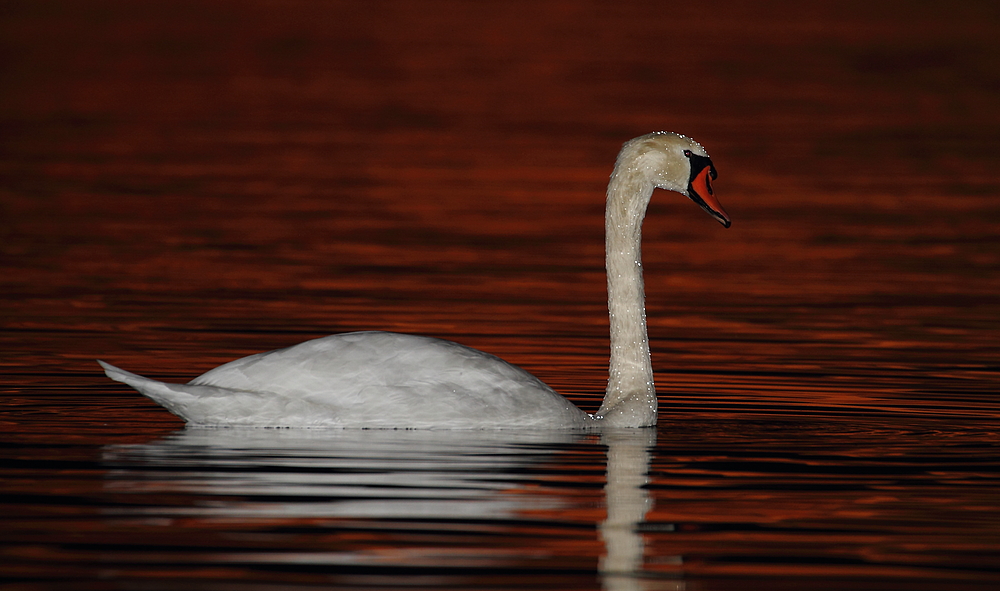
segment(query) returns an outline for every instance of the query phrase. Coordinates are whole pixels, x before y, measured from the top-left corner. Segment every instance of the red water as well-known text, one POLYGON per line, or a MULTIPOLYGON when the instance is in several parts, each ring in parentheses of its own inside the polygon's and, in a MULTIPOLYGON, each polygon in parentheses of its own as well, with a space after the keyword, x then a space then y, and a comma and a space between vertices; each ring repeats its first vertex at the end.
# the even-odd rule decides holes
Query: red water
POLYGON ((999 581, 998 470, 1000 266, 1000 14, 991 3, 691 3, 305 2, 291 3, 11 2, 0 16, 0 340, 3 503, 0 573, 21 588, 264 588, 268 585, 747 589, 986 589, 999 581), (437 440, 249 437, 185 432, 169 412, 101 376, 95 357, 152 377, 184 381, 232 358, 335 332, 382 328, 454 339, 521 364, 589 411, 599 405, 608 358, 603 266, 603 191, 617 148, 630 137, 662 128, 689 134, 707 146, 721 175, 714 187, 735 223, 727 231, 679 195, 657 193, 645 224, 643 249, 651 343, 662 412, 655 440, 437 440), (598 561, 628 555, 641 576, 599 576, 598 561), (606 534, 618 510, 627 514, 624 538, 606 534))

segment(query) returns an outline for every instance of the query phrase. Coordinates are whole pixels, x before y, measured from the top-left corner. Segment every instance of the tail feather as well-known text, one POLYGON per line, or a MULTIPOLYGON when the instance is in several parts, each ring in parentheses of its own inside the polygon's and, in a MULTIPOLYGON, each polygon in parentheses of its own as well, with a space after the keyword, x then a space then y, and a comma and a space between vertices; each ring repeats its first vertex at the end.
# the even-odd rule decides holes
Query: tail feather
POLYGON ((137 389, 153 385, 166 385, 164 384, 124 370, 105 362, 101 360, 97 360, 98 364, 103 368, 107 376, 113 380, 129 385, 137 389))
POLYGON ((109 378, 130 386, 188 422, 193 422, 194 418, 186 411, 197 397, 195 393, 188 391, 189 386, 170 384, 150 379, 124 370, 100 360, 97 360, 109 378))
MULTIPOLYGON (((131 387, 186 421, 190 426, 261 426, 260 416, 283 416, 289 413, 290 402, 287 398, 271 393, 232 389, 223 387, 193 384, 171 384, 150 379, 121 369, 105 362, 97 360, 108 377, 131 387)), ((288 426, 292 425, 315 426, 322 423, 322 415, 317 408, 306 400, 301 400, 297 406, 298 414, 293 414, 284 421, 277 421, 266 426, 288 426)))

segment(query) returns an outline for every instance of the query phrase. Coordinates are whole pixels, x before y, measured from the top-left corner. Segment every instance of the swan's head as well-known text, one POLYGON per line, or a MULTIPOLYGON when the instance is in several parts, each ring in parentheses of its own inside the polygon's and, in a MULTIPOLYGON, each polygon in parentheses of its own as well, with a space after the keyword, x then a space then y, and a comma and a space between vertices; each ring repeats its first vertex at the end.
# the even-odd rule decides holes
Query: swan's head
POLYGON ((631 171, 638 172, 656 187, 684 194, 727 228, 732 224, 729 217, 714 194, 712 181, 717 178, 717 172, 706 150, 697 142, 685 136, 669 132, 657 132, 635 138, 624 145, 620 154, 616 168, 626 167, 631 171))

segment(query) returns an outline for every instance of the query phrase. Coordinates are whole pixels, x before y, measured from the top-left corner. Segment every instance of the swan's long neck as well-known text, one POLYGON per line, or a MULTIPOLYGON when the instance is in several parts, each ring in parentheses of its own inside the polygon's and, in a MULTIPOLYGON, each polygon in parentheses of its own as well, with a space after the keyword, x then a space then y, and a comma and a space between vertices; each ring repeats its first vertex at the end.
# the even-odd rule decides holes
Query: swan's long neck
POLYGON ((641 262, 641 226, 654 186, 640 168, 620 157, 608 186, 606 216, 606 262, 610 324, 610 337, 611 349, 608 386, 603 404, 596 415, 605 423, 613 426, 634 427, 655 425, 657 404, 647 333, 644 300, 644 289, 641 262))

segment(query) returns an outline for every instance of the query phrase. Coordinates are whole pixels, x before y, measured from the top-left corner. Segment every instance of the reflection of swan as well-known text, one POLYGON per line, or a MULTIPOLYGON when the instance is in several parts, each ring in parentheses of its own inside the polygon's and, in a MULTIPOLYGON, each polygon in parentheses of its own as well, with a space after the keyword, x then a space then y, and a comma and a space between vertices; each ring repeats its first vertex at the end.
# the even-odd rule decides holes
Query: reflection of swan
POLYGON ((608 453, 606 494, 607 518, 599 527, 606 546, 606 553, 600 564, 600 571, 607 575, 617 575, 635 573, 642 570, 643 560, 643 541, 636 528, 653 505, 647 490, 643 488, 648 482, 648 472, 650 461, 650 449, 655 446, 656 430, 609 430, 602 433, 601 442, 608 446, 608 453))
POLYGON ((311 340, 289 348, 246 357, 211 370, 186 385, 167 384, 144 378, 101 362, 108 376, 132 386, 195 426, 255 426, 397 428, 584 428, 597 422, 614 427, 641 427, 655 424, 657 405, 646 328, 640 256, 641 224, 653 190, 657 187, 685 194, 727 227, 730 220, 713 194, 711 182, 717 174, 703 146, 686 137, 670 133, 654 133, 630 140, 621 149, 607 190, 606 245, 611 347, 610 373, 605 399, 595 416, 587 415, 532 375, 493 356, 458 344, 424 337, 377 332, 351 333, 311 340))
MULTIPOLYGON (((602 587, 607 591, 681 591, 686 587, 683 580, 658 578, 654 579, 643 578, 644 566, 644 539, 638 528, 654 504, 645 486, 649 481, 650 456, 656 442, 656 431, 651 429, 605 429, 601 435, 601 443, 607 446, 607 478, 605 486, 607 517, 598 527, 605 546, 605 554, 600 558, 599 569, 602 576, 602 587)), ((679 561, 680 557, 657 556, 657 562, 679 561)))
MULTIPOLYGON (((150 443, 106 446, 101 456, 107 470, 105 490, 128 498, 103 510, 126 522, 141 525, 155 541, 161 526, 174 541, 185 531, 216 530, 230 546, 216 550, 198 549, 198 565, 220 562, 387 566, 434 569, 452 566, 522 570, 529 564, 548 570, 569 556, 573 564, 593 560, 596 547, 581 540, 581 515, 589 515, 597 502, 590 478, 566 477, 576 462, 598 466, 604 453, 594 436, 559 430, 472 431, 432 430, 309 430, 187 429, 150 443), (338 536, 341 532, 378 531, 374 537, 338 536)), ((607 589, 645 589, 644 580, 633 576, 642 570, 643 543, 637 528, 652 504, 645 485, 656 434, 654 429, 604 429, 599 443, 607 447, 606 520, 598 527, 606 549, 599 565, 607 589)), ((156 560, 187 560, 180 549, 175 555, 159 555, 156 560)))
POLYGON ((147 444, 113 445, 104 447, 103 462, 120 469, 109 472, 106 487, 114 491, 151 494, 182 492, 226 501, 185 507, 170 506, 151 511, 182 515, 256 520, 280 518, 457 519, 514 519, 521 512, 555 509, 559 499, 551 495, 507 494, 513 483, 523 480, 522 468, 549 459, 559 448, 579 443, 585 436, 567 431, 519 430, 515 431, 391 430, 311 430, 189 429, 147 444))

